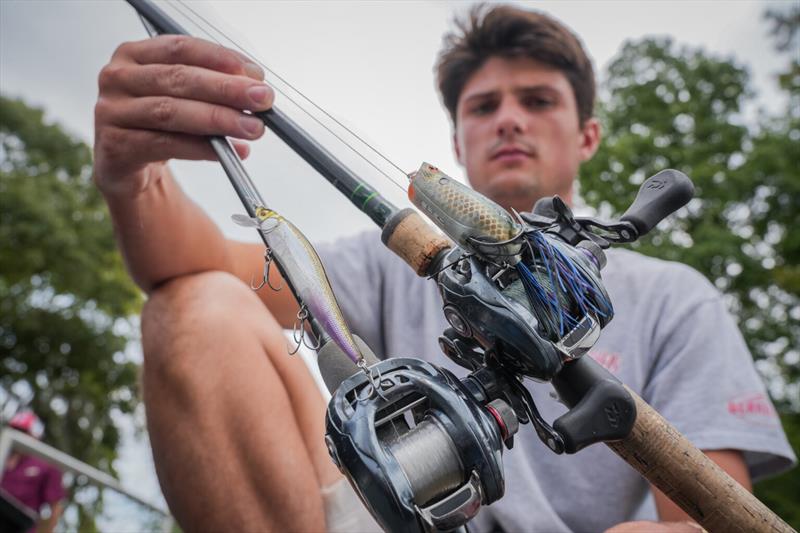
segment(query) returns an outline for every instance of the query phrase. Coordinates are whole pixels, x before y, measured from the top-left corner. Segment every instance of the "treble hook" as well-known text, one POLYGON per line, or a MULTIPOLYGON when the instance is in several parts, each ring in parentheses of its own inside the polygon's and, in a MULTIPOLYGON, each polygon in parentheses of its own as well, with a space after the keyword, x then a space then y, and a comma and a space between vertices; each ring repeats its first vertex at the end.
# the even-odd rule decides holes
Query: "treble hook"
POLYGON ((289 355, 293 355, 297 353, 302 345, 311 350, 316 351, 321 347, 321 343, 318 338, 315 345, 312 345, 306 342, 306 332, 304 326, 309 317, 309 312, 305 304, 303 304, 297 314, 293 329, 292 337, 297 346, 293 350, 289 352, 289 355))
POLYGON ((362 356, 356 364, 361 370, 364 373, 370 384, 371 390, 369 395, 359 400, 365 401, 370 398, 372 394, 376 394, 385 401, 389 400, 383 395, 381 384, 383 380, 381 373, 377 368, 373 371, 377 374, 377 382, 376 384, 375 376, 372 369, 368 367, 366 360, 362 356))
POLYGON ((273 260, 272 253, 270 249, 265 250, 264 258, 265 262, 263 271, 262 276, 262 282, 256 286, 251 278, 251 283, 250 285, 251 289, 257 291, 261 289, 264 285, 268 285, 271 290, 275 291, 279 291, 283 288, 283 284, 276 288, 272 284, 270 280, 270 266, 273 260))

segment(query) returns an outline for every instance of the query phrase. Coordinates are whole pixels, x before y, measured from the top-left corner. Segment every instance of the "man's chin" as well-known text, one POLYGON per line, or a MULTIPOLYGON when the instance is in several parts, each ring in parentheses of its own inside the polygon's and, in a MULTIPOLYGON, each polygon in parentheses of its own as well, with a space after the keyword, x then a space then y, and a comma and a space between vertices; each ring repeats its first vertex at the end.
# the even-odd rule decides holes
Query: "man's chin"
POLYGON ((535 202, 540 196, 540 188, 537 180, 528 175, 522 175, 514 173, 505 173, 493 178, 480 192, 505 208, 512 207, 518 211, 522 210, 526 211, 530 210, 535 202))

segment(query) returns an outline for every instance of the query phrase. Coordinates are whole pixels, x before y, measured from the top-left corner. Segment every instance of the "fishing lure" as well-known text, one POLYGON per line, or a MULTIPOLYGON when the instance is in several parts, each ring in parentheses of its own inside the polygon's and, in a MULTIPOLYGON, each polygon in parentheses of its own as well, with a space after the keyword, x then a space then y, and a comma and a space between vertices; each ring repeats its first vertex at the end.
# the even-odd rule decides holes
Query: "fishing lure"
POLYGON ((409 199, 446 234, 465 249, 498 268, 492 277, 499 280, 509 270, 514 270, 533 312, 537 318, 543 334, 568 356, 575 357, 586 351, 586 345, 593 344, 599 334, 598 318, 602 318, 604 323, 614 314, 611 304, 599 280, 599 272, 589 256, 546 233, 546 229, 532 227, 522 221, 518 222, 502 207, 479 193, 449 177, 432 165, 424 163, 418 172, 410 174, 409 199))
POLYGON ((295 341, 301 344, 304 332, 303 323, 309 319, 309 315, 319 322, 322 328, 350 359, 359 366, 363 365, 364 359, 348 327, 339 307, 319 256, 304 235, 288 220, 273 210, 258 205, 255 209, 255 217, 238 214, 231 216, 234 222, 245 227, 256 227, 261 233, 268 248, 265 257, 264 279, 261 286, 269 283, 269 264, 274 258, 281 265, 287 279, 299 301, 301 307, 297 317, 298 323, 295 328, 295 341))
POLYGON ((509 213, 499 205, 470 188, 447 176, 437 168, 424 162, 419 170, 409 176, 408 196, 412 203, 422 211, 448 236, 465 249, 488 259, 507 258, 515 263, 521 248, 521 243, 513 242, 522 230, 522 226, 513 220, 509 213))

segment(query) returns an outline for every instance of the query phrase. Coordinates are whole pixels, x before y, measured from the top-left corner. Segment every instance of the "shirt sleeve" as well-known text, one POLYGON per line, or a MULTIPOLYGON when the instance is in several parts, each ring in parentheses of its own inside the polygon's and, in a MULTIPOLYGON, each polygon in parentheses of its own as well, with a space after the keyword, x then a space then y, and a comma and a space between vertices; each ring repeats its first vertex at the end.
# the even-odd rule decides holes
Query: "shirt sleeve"
POLYGON ((384 277, 380 261, 375 251, 381 249, 380 234, 375 231, 367 231, 352 237, 343 238, 331 243, 315 245, 343 314, 352 332, 361 337, 379 358, 385 358, 385 340, 382 325, 382 300, 384 277))
POLYGON ((734 320, 727 310, 721 295, 696 271, 683 267, 679 273, 680 279, 669 280, 683 288, 680 300, 664 307, 674 310, 668 314, 662 314, 652 334, 656 357, 643 391, 643 397, 648 402, 699 448, 704 450, 735 449, 742 451, 753 480, 780 473, 794 465, 796 459, 782 429, 778 415, 754 366, 752 358, 734 320))

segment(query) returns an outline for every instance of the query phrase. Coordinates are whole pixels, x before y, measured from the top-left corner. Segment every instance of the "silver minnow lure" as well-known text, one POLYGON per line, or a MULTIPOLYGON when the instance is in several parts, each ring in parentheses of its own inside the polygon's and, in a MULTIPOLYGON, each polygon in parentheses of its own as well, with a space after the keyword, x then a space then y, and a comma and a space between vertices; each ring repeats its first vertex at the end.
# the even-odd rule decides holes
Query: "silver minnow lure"
POLYGON ((507 256, 511 259, 518 256, 522 245, 518 242, 484 246, 480 244, 501 243, 511 240, 521 232, 521 227, 506 210, 496 203, 470 188, 449 177, 437 168, 427 163, 423 163, 419 171, 409 176, 410 184, 408 191, 408 196, 412 203, 428 216, 442 231, 462 247, 485 256, 507 256))
POLYGON ((319 323, 323 329, 354 363, 359 364, 363 357, 352 336, 339 307, 319 256, 304 235, 288 220, 276 212, 265 207, 257 207, 255 211, 255 220, 243 215, 234 215, 233 220, 238 224, 246 226, 256 226, 264 236, 271 254, 281 265, 297 297, 319 323))

